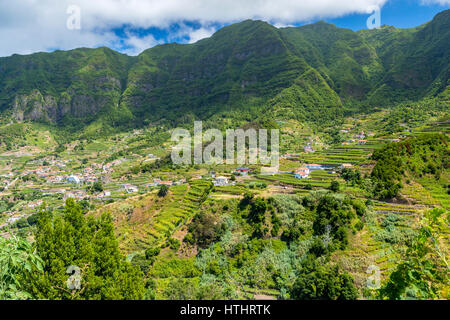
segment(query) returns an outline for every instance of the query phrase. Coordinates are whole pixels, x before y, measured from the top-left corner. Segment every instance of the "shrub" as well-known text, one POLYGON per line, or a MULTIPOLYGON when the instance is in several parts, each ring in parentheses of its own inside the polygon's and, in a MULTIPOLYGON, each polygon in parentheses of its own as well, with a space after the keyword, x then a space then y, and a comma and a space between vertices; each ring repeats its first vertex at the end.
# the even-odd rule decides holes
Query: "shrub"
POLYGON ((195 240, 193 234, 191 233, 187 233, 186 236, 185 236, 183 241, 186 243, 190 244, 191 245, 195 244, 195 240))
POLYGON ((155 257, 159 255, 161 250, 159 247, 152 247, 154 248, 150 248, 145 251, 145 256, 147 260, 151 260, 150 259, 155 257))
POLYGON ((168 241, 169 247, 173 250, 178 251, 181 245, 180 241, 176 239, 172 238, 171 237, 168 241))
POLYGON ((162 185, 159 190, 158 195, 160 197, 166 197, 169 191, 169 187, 165 185, 162 185))
POLYGON ((295 282, 290 294, 293 299, 298 300, 356 300, 358 296, 357 290, 354 284, 354 281, 350 274, 346 272, 341 272, 338 267, 320 266, 315 268, 312 272, 301 274, 295 282))
POLYGON ((218 240, 222 235, 224 231, 224 227, 223 225, 217 216, 210 213, 201 212, 201 213, 197 215, 189 226, 189 232, 192 234, 195 241, 201 248, 206 248, 212 243, 218 240))
POLYGON ((334 192, 339 192, 340 188, 340 183, 337 181, 333 181, 330 186, 330 190, 334 192))

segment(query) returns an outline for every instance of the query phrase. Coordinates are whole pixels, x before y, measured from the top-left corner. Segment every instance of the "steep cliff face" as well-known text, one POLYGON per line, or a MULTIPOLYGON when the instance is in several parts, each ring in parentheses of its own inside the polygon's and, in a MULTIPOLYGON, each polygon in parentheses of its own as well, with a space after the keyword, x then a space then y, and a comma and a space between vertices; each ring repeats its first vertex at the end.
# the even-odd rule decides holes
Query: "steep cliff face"
POLYGON ((57 111, 58 107, 54 97, 50 96, 44 97, 37 89, 28 95, 19 95, 15 97, 13 109, 13 114, 16 119, 20 121, 28 120, 49 122, 56 118, 57 111))
POLYGON ((405 101, 418 101, 426 97, 440 97, 447 101, 450 66, 450 9, 437 15, 433 21, 417 28, 401 30, 392 27, 354 32, 322 22, 303 27, 278 29, 262 21, 245 21, 222 29, 211 37, 190 45, 171 44, 154 47, 135 57, 129 57, 106 48, 86 49, 0 58, 0 112, 11 111, 17 120, 43 121, 63 126, 82 127, 96 120, 112 126, 137 125, 164 119, 174 124, 196 117, 206 119, 224 112, 244 112, 251 108, 264 112, 287 113, 308 121, 320 120, 319 114, 328 110, 334 115, 342 114, 342 106, 362 105, 386 106, 405 101))
POLYGON ((118 106, 128 72, 128 64, 134 59, 105 48, 97 49, 79 49, 66 52, 59 51, 50 54, 40 53, 29 56, 14 56, 0 59, 0 111, 12 109, 14 117, 18 120, 25 120, 40 121, 63 125, 69 122, 77 122, 88 123, 107 113, 118 106))

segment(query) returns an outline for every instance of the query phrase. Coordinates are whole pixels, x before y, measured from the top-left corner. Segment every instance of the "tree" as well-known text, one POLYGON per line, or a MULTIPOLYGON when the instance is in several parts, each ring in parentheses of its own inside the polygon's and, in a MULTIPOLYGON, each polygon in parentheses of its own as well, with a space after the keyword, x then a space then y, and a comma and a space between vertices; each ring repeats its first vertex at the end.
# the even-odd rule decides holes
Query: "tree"
POLYGON ((256 199, 252 201, 249 214, 249 218, 251 222, 256 223, 260 223, 264 222, 265 214, 265 213, 267 209, 267 204, 263 198, 256 198, 256 199))
POLYGON ((96 192, 103 192, 104 189, 102 183, 99 181, 96 182, 95 181, 92 187, 93 191, 96 192))
POLYGON ((291 292, 291 297, 296 300, 356 300, 358 296, 357 290, 354 284, 353 278, 346 272, 342 272, 337 266, 333 267, 329 266, 316 266, 314 271, 302 273, 295 282, 291 292))
POLYGON ((43 270, 43 261, 35 252, 32 248, 31 244, 24 239, 13 236, 9 239, 6 239, 0 236, 0 300, 21 300, 34 298, 31 294, 27 292, 23 285, 23 280, 33 274, 40 274, 43 270))
POLYGON ((339 192, 340 188, 340 183, 337 181, 332 181, 331 185, 330 186, 330 190, 336 193, 337 192, 339 192))
POLYGON ((167 195, 169 191, 169 190, 168 186, 164 185, 162 185, 159 190, 158 195, 159 197, 163 197, 167 196, 167 195))
POLYGON ((399 300, 410 298, 421 299, 435 299, 439 297, 440 284, 444 283, 448 284, 450 280, 450 268, 444 253, 441 249, 437 235, 440 229, 448 225, 448 216, 443 209, 435 209, 427 212, 417 236, 409 247, 403 262, 398 265, 385 284, 378 293, 380 299, 399 300))
POLYGON ((90 193, 99 193, 104 191, 104 189, 102 183, 100 181, 96 181, 98 182, 95 182, 90 186, 87 187, 87 191, 90 193))
POLYGON ((146 259, 149 260, 156 257, 160 254, 161 250, 159 247, 151 247, 153 248, 148 248, 145 252, 146 259))
POLYGON ((111 215, 106 214, 97 219, 91 217, 87 218, 83 215, 81 206, 72 199, 66 201, 64 216, 53 216, 48 210, 42 210, 39 215, 35 247, 37 252, 44 262, 44 274, 30 275, 25 281, 30 291, 38 299, 111 299, 117 300, 126 299, 136 300, 144 297, 144 284, 142 272, 136 267, 131 265, 119 251, 118 243, 115 237, 113 221, 111 215), (73 280, 76 275, 79 281, 78 285, 70 287, 68 281, 73 280))
POLYGON ((207 248, 211 244, 219 239, 223 235, 224 229, 223 224, 217 216, 213 214, 209 213, 202 212, 195 216, 192 222, 189 226, 189 232, 192 234, 195 241, 201 248, 207 248))
POLYGON ((341 175, 344 180, 348 183, 350 182, 353 185, 359 184, 361 182, 362 176, 361 178, 361 174, 359 171, 346 168, 344 170, 343 168, 341 175))

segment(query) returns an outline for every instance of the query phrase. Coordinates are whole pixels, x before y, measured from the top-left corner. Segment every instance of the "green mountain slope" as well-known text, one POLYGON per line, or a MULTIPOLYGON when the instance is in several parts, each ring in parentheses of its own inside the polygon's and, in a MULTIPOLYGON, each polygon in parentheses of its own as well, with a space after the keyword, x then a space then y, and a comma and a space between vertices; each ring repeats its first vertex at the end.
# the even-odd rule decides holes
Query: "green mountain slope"
POLYGON ((167 119, 176 120, 181 115, 191 114, 203 118, 210 116, 224 108, 242 108, 251 103, 261 104, 292 84, 294 80, 309 68, 304 60, 290 51, 279 30, 266 23, 258 21, 247 21, 222 29, 213 36, 194 45, 165 45, 148 50, 139 57, 139 62, 134 65, 132 70, 133 74, 130 78, 130 89, 124 102, 135 114, 154 120, 161 116, 167 119))
POLYGON ((406 30, 401 30, 391 27, 387 27, 369 32, 365 30, 358 33, 376 49, 377 53, 386 69, 386 72, 369 97, 369 101, 377 103, 390 103, 402 101, 406 99, 417 100, 427 96, 433 96, 445 90, 448 85, 450 66, 450 9, 439 14, 430 22, 417 28, 406 30))
POLYGON ((278 29, 262 21, 246 21, 223 28, 211 37, 189 45, 171 44, 159 46, 147 50, 137 57, 130 57, 106 48, 92 49, 79 49, 66 52, 40 53, 27 56, 16 55, 0 59, 0 113, 17 119, 51 123, 71 129, 81 129, 88 125, 108 127, 138 126, 163 120, 171 126, 192 122, 193 118, 209 119, 221 115, 235 119, 244 118, 253 120, 261 114, 285 117, 289 113, 300 120, 323 122, 343 114, 343 109, 361 106, 391 106, 398 103, 436 97, 448 103, 450 35, 450 9, 437 15, 433 21, 414 29, 402 30, 391 27, 355 32, 322 22, 303 27, 278 29))

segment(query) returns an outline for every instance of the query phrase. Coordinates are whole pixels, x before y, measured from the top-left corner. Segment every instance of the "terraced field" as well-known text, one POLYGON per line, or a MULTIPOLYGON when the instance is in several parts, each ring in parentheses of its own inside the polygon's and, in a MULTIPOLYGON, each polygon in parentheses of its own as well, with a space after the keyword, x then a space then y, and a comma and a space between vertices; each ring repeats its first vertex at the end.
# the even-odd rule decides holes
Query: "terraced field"
POLYGON ((374 150, 382 148, 384 141, 378 140, 369 140, 366 145, 357 145, 341 146, 308 154, 303 154, 297 157, 291 158, 298 161, 306 163, 315 163, 323 165, 341 165, 344 163, 348 163, 356 165, 365 162, 374 150))
POLYGON ((412 201, 413 203, 431 208, 432 207, 440 206, 439 200, 435 199, 431 193, 419 183, 415 182, 411 182, 410 184, 406 184, 401 191, 401 194, 412 201))
POLYGON ((299 180, 301 179, 296 179, 294 175, 290 174, 279 174, 273 176, 263 175, 259 175, 255 176, 260 180, 269 183, 277 185, 285 185, 292 186, 298 188, 304 188, 305 186, 309 186, 321 188, 328 188, 332 180, 314 179, 307 179, 299 180))
POLYGON ((437 183, 435 179, 429 178, 423 178, 419 179, 420 184, 423 186, 436 201, 439 205, 448 210, 450 210, 450 197, 445 186, 450 184, 450 176, 449 172, 445 172, 441 178, 440 183, 437 183))
POLYGON ((174 187, 171 189, 175 197, 174 201, 160 210, 153 218, 150 224, 149 233, 153 238, 153 242, 159 244, 165 241, 169 237, 181 226, 187 223, 195 214, 202 204, 206 199, 212 188, 212 184, 210 182, 202 180, 192 182, 189 186, 186 194, 185 185, 174 187))
POLYGON ((409 216, 414 215, 423 210, 427 209, 427 207, 422 205, 409 205, 395 204, 377 201, 376 200, 374 207, 375 211, 379 214, 395 214, 409 216))

